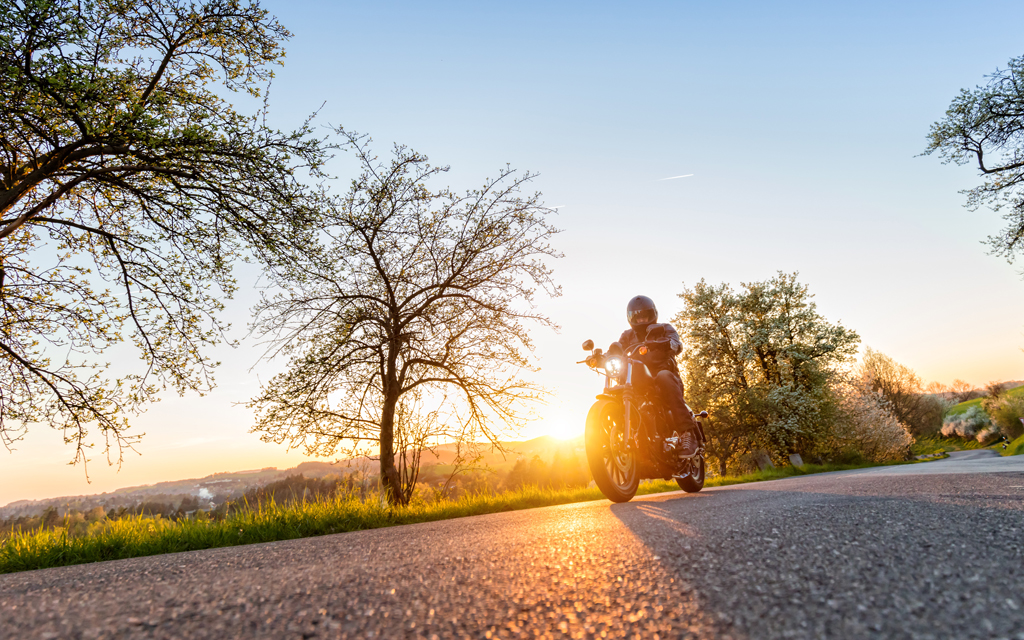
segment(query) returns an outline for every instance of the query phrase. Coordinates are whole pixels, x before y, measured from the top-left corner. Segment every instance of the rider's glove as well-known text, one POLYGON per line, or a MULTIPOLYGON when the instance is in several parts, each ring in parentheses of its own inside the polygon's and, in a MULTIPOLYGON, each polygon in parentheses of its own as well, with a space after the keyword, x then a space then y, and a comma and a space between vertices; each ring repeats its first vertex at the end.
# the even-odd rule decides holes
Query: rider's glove
POLYGON ((671 341, 668 339, 664 339, 652 342, 652 347, 656 350, 662 352, 669 352, 671 349, 671 341))

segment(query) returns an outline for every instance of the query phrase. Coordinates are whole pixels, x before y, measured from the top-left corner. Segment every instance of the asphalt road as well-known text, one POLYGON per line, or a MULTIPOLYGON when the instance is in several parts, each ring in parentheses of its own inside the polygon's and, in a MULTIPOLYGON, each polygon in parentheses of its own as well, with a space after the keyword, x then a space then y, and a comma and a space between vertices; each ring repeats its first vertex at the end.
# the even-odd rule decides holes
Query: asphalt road
POLYGON ((967 456, 907 466, 828 474, 709 490, 694 495, 662 494, 619 505, 594 502, 309 539, 95 564, 0 576, 0 638, 399 638, 403 637, 876 638, 1024 638, 1024 457, 990 459, 967 456))

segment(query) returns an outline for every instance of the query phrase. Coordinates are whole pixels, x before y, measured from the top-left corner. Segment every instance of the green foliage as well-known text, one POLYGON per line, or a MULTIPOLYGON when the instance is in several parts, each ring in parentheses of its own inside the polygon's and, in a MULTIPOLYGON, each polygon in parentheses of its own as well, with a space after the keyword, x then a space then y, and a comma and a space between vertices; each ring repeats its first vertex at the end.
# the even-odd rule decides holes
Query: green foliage
POLYGON ((360 478, 353 473, 345 476, 333 475, 322 478, 306 478, 302 473, 287 476, 283 479, 248 490, 237 502, 245 505, 278 504, 285 505, 295 502, 324 500, 339 494, 344 495, 354 495, 361 487, 360 478))
MULTIPOLYGON (((433 503, 415 502, 405 506, 385 507, 379 499, 361 500, 349 493, 286 505, 271 503, 250 507, 245 505, 220 520, 213 520, 201 513, 194 518, 173 521, 151 516, 131 516, 94 525, 86 535, 74 535, 65 528, 25 530, 0 538, 0 573, 20 571, 85 563, 299 538, 563 504, 605 499, 598 488, 566 487, 555 489, 527 485, 517 490, 491 494, 466 495, 458 500, 433 503)), ((708 479, 705 486, 720 486, 868 466, 863 464, 787 467, 737 477, 708 479)), ((677 483, 657 480, 639 484, 638 496, 679 490, 677 483)))
POLYGON ((995 450, 999 451, 1003 456, 1024 455, 1024 435, 1023 435, 1010 442, 1005 450, 1000 447, 995 450))
POLYGON ((943 452, 978 449, 983 447, 976 439, 965 439, 958 437, 944 437, 940 434, 928 434, 930 435, 919 436, 911 447, 911 453, 916 456, 933 454, 943 452))
POLYGON ((850 461, 821 464, 808 464, 798 467, 789 465, 754 471, 750 473, 737 476, 729 476, 710 478, 706 481, 705 486, 727 486, 752 482, 767 481, 812 474, 875 467, 878 463, 855 459, 850 461))
POLYGON ((830 428, 828 437, 819 444, 819 453, 834 461, 872 460, 878 462, 897 459, 905 459, 908 455, 914 438, 903 423, 899 421, 884 394, 873 388, 863 378, 857 380, 839 381, 832 387, 840 402, 840 412, 830 428))
POLYGON ((868 347, 860 365, 858 373, 864 385, 883 395, 895 417, 910 430, 914 436, 937 432, 942 427, 943 417, 948 407, 944 401, 936 395, 923 393, 921 380, 914 371, 887 356, 868 347))
POLYGON ((378 499, 361 500, 344 494, 281 506, 273 502, 228 512, 222 520, 212 520, 202 517, 174 521, 146 516, 132 516, 108 522, 99 530, 88 536, 73 536, 63 529, 40 530, 12 535, 0 542, 0 572, 6 572, 175 552, 289 539, 406 524, 603 498, 597 489, 545 489, 527 485, 518 491, 487 495, 483 494, 466 496, 458 501, 443 501, 433 504, 418 503, 398 508, 383 507, 378 499))
POLYGON ((946 413, 946 417, 954 416, 966 413, 971 407, 976 407, 981 408, 984 398, 976 398, 970 400, 958 403, 949 409, 946 413))
POLYGON ((946 417, 941 430, 942 436, 947 437, 973 438, 991 425, 990 418, 981 406, 974 405, 967 408, 964 412, 952 415, 946 417))
POLYGON ((317 176, 327 147, 305 126, 289 134, 267 128, 263 112, 239 114, 211 85, 260 97, 282 55, 281 42, 290 34, 257 4, 231 0, 156 0, 140 3, 116 0, 100 2, 0 0, 0 423, 0 438, 9 445, 31 424, 49 424, 76 448, 75 461, 85 460, 90 427, 98 426, 107 449, 132 445, 128 418, 168 386, 179 392, 211 389, 214 363, 204 349, 223 340, 222 300, 233 293, 232 262, 248 255, 273 264, 308 243, 312 197, 295 173, 317 176), (144 364, 141 371, 116 372, 112 380, 99 354, 124 340, 134 343, 144 364))
POLYGON ((742 283, 740 293, 725 284, 714 286, 702 281, 680 294, 685 308, 673 320, 684 339, 685 348, 680 357, 689 404, 710 412, 707 428, 709 457, 718 464, 721 475, 725 475, 728 463, 744 453, 761 447, 780 459, 789 451, 811 452, 825 438, 831 425, 837 420, 840 409, 831 385, 855 354, 859 338, 855 332, 827 321, 818 313, 807 286, 796 281, 796 274, 781 273, 764 282, 742 283))
POLYGON ((986 427, 990 422, 995 423, 1002 433, 1011 439, 1019 436, 1022 428, 1019 418, 1024 416, 1024 386, 1019 386, 1011 389, 993 388, 997 392, 995 397, 990 396, 982 398, 977 398, 957 404, 948 410, 945 420, 945 424, 949 424, 958 420, 962 421, 968 416, 978 424, 975 432, 979 429, 986 427))
POLYGON ((1009 60, 1007 67, 990 75, 985 86, 962 90, 947 110, 944 119, 931 126, 926 154, 938 152, 944 161, 959 164, 976 163, 985 180, 981 185, 967 192, 967 206, 973 210, 985 204, 995 210, 1006 210, 1004 217, 1008 224, 1000 234, 988 238, 994 253, 1012 260, 1021 250, 1024 237, 1024 56, 1009 60))
POLYGON ((987 407, 991 420, 1005 436, 1012 439, 1020 436, 1024 430, 1024 424, 1020 421, 1024 414, 1024 394, 1015 394, 1005 393, 998 401, 987 407))
POLYGON ((249 405, 257 412, 255 429, 265 441, 283 443, 323 456, 376 448, 383 480, 393 501, 404 503, 412 498, 419 461, 406 457, 431 441, 484 442, 501 446, 494 425, 521 426, 543 390, 521 373, 531 367, 529 325, 553 326, 532 304, 537 290, 557 296, 549 260, 561 255, 549 244, 558 230, 551 225, 539 193, 523 193, 534 175, 505 168, 478 189, 459 194, 432 185, 448 168, 431 166, 424 155, 398 145, 387 163, 372 154, 367 137, 337 129, 363 170, 346 195, 328 199, 322 209, 323 243, 311 244, 300 260, 275 267, 271 279, 279 294, 263 299, 255 310, 254 332, 272 342, 272 353, 289 356, 287 370, 268 381, 249 405))

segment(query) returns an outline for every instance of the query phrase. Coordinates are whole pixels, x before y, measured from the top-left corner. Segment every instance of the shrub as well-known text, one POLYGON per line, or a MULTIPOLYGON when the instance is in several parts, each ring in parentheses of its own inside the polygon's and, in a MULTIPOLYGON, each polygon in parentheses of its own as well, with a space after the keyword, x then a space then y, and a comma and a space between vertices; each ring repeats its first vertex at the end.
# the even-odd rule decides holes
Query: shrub
POLYGON ((986 446, 997 440, 1000 435, 1000 430, 994 426, 990 426, 983 429, 977 433, 976 440, 984 446, 986 446))
POLYGON ((991 420, 1009 440, 1014 440, 1024 432, 1024 426, 1021 422, 1021 418, 1024 417, 1024 395, 1015 395, 1005 394, 990 410, 991 420))
POLYGON ((1006 392, 1007 384, 999 381, 990 381, 985 385, 984 392, 986 398, 994 400, 998 400, 1006 392))
POLYGON ((965 412, 955 415, 947 416, 941 429, 941 434, 946 437, 974 438, 978 433, 991 425, 989 417, 980 406, 969 406, 965 412))
POLYGON ((957 403, 938 394, 926 394, 920 397, 918 413, 914 424, 909 426, 912 433, 916 435, 928 435, 936 433, 941 429, 946 412, 957 403))
POLYGON ((861 458, 875 462, 906 458, 914 439, 908 429, 896 417, 889 402, 881 392, 872 390, 868 385, 848 383, 838 388, 842 418, 838 420, 833 435, 833 447, 840 458, 845 459, 861 458))
POLYGON ((914 371, 885 355, 870 348, 866 348, 864 357, 857 371, 862 383, 875 392, 882 394, 888 404, 888 411, 914 435, 925 435, 934 433, 941 428, 944 414, 948 408, 945 401, 936 393, 923 393, 921 379, 914 371))

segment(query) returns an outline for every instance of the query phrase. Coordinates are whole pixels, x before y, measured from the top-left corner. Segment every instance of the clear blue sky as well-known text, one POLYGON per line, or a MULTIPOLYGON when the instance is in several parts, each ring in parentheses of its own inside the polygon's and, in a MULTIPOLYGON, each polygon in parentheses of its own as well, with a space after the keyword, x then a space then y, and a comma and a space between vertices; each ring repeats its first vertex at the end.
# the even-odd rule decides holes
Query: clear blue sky
MULTIPOLYGON (((965 211, 959 190, 977 184, 976 172, 920 156, 928 129, 957 93, 1024 52, 1024 4, 1017 2, 698 3, 676 2, 593 3, 347 3, 271 2, 264 4, 295 34, 270 95, 275 125, 291 128, 323 104, 319 121, 372 134, 382 155, 394 141, 406 144, 453 168, 446 178, 456 189, 475 186, 506 163, 541 173, 535 185, 558 210, 559 246, 567 256, 554 266, 565 295, 541 307, 563 327, 561 333, 537 332, 542 377, 558 394, 529 435, 579 431, 598 380, 572 364, 584 337, 607 343, 624 327, 624 302, 639 292, 655 297, 665 319, 675 314, 682 283, 761 280, 780 270, 801 272, 826 316, 858 331, 866 343, 938 382, 1024 379, 1024 284, 1016 267, 988 255, 979 242, 1002 226, 996 213, 965 211)), ((37 429, 13 455, 0 453, 0 504, 16 499, 109 490, 115 487, 239 468, 294 465, 303 458, 247 434, 251 416, 240 406, 277 367, 259 363, 257 346, 245 340, 240 350, 221 349, 221 389, 204 398, 167 399, 136 422, 148 434, 119 475, 94 463, 94 485, 84 485, 81 469, 62 466, 72 453, 60 447, 58 435, 37 429)), ((244 290, 226 311, 242 337, 253 296, 244 290)), ((351 165, 339 159, 335 170, 347 179, 351 165)))

